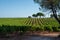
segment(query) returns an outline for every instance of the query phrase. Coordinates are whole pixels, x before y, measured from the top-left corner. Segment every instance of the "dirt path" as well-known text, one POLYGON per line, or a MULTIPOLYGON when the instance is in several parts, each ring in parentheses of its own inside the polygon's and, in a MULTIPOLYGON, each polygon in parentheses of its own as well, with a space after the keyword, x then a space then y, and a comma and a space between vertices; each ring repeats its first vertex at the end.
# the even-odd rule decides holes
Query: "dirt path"
POLYGON ((53 37, 48 37, 36 36, 14 36, 16 37, 4 38, 0 38, 0 40, 60 40, 60 38, 56 37, 57 38, 53 37))
POLYGON ((34 35, 45 36, 54 37, 58 37, 60 34, 60 32, 48 32, 44 31, 46 32, 41 32, 37 31, 39 32, 27 32, 23 35, 34 35))
POLYGON ((10 37, 6 37, 0 38, 0 40, 60 40, 60 37, 57 36, 60 35, 60 32, 28 32, 24 33, 24 35, 21 35, 18 33, 12 36, 11 34, 10 37))

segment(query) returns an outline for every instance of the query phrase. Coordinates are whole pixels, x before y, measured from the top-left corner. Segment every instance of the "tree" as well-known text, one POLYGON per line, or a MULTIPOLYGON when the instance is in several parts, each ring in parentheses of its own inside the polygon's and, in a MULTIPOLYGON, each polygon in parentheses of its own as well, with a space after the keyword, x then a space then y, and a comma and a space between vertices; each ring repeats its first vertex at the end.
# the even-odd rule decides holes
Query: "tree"
POLYGON ((58 17, 57 18, 57 13, 60 9, 60 0, 34 0, 35 3, 39 4, 42 9, 48 10, 54 13, 53 14, 54 17, 58 22, 60 25, 60 21, 58 17))
POLYGON ((41 16, 44 16, 44 14, 40 12, 39 12, 35 15, 40 16, 41 19, 41 16))
POLYGON ((28 18, 31 18, 31 16, 28 16, 28 18))
POLYGON ((34 17, 37 17, 37 15, 35 14, 31 15, 34 17))
POLYGON ((60 18, 60 13, 58 16, 59 20, 60 18))
POLYGON ((52 19, 54 17, 52 13, 50 16, 52 19))

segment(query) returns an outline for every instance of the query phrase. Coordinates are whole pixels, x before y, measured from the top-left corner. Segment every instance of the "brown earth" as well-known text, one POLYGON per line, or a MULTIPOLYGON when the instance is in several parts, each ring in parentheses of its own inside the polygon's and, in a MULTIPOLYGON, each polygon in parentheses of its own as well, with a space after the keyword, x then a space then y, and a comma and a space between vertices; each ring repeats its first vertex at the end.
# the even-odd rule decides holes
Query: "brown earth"
POLYGON ((21 35, 21 33, 20 32, 16 32, 15 34, 15 32, 11 34, 8 34, 4 36, 0 35, 0 40, 21 40, 22 36, 45 36, 54 37, 58 37, 59 35, 59 39, 60 38, 59 34, 60 36, 60 32, 46 32, 48 31, 41 32, 39 31, 29 32, 30 31, 26 32, 21 35))
POLYGON ((26 35, 33 35, 44 36, 54 37, 58 37, 60 34, 60 32, 54 32, 42 31, 44 32, 36 31, 38 32, 35 31, 33 32, 27 32, 23 34, 26 35))

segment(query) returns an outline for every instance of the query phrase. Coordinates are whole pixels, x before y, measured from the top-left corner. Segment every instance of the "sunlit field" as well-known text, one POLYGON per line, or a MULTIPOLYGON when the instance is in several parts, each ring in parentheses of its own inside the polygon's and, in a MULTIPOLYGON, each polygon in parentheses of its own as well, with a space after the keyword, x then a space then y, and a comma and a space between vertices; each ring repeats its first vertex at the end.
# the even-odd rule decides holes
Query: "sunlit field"
POLYGON ((11 25, 15 26, 13 25, 20 26, 24 26, 22 25, 31 26, 46 26, 44 25, 49 26, 47 25, 54 26, 58 26, 59 25, 57 21, 53 18, 0 18, 0 25, 8 25, 13 26, 11 25))
POLYGON ((22 32, 26 31, 24 32, 29 31, 60 31, 59 27, 60 29, 59 24, 54 18, 0 18, 0 22, 1 30, 3 30, 3 32, 7 32, 7 34, 9 30, 10 32, 13 31, 12 32, 16 31, 16 30, 21 32, 22 30, 22 32), (7 29, 8 29, 8 30, 7 31, 7 29), (12 29, 13 30, 11 30, 11 29, 12 29))

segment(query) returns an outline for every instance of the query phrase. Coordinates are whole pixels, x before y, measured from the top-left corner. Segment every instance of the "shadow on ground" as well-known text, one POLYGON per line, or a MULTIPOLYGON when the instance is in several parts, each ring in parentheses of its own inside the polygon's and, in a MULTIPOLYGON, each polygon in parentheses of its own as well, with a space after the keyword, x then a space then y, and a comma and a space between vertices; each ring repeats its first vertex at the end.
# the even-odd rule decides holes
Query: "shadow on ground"
POLYGON ((60 40, 60 36, 56 37, 46 37, 34 35, 28 36, 24 36, 16 35, 12 37, 0 37, 0 40, 60 40))

